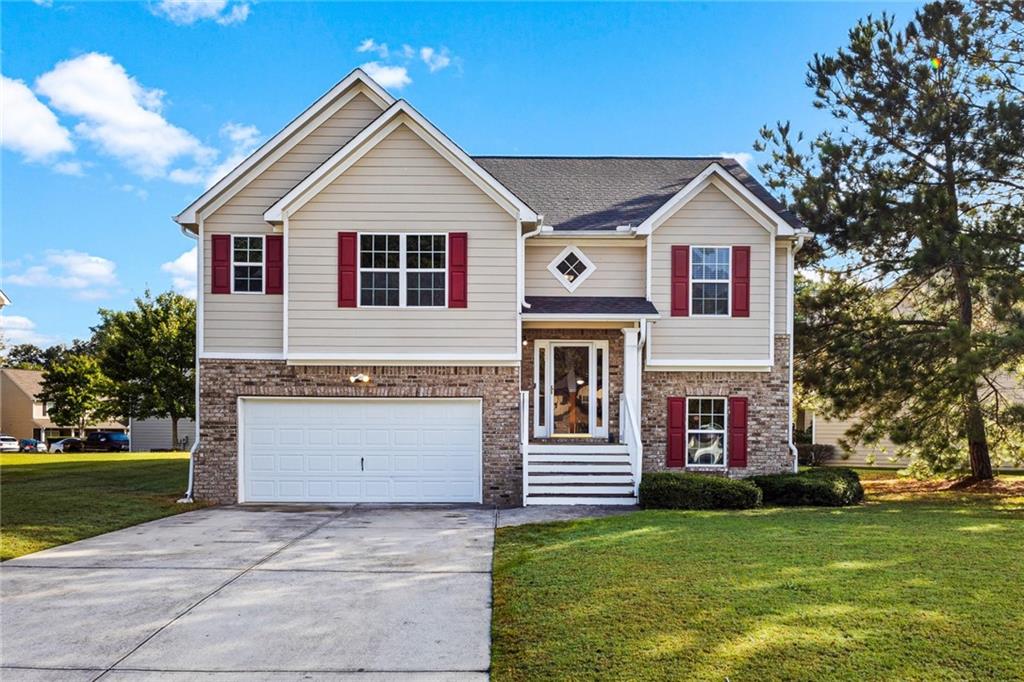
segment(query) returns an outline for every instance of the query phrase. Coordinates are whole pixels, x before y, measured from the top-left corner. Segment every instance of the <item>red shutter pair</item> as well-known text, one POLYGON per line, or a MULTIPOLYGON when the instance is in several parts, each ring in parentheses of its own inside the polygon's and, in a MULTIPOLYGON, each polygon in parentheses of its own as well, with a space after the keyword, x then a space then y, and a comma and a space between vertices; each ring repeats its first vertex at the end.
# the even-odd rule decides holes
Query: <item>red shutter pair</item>
MULTIPOLYGON (((729 397, 727 412, 728 429, 728 466, 742 468, 747 467, 748 405, 748 397, 729 397)), ((668 397, 667 447, 666 466, 670 468, 682 468, 685 463, 686 441, 686 397, 668 397)))
MULTIPOLYGON (((673 245, 671 251, 671 316, 689 316, 690 247, 686 245, 673 245)), ((732 285, 732 317, 750 317, 750 266, 751 246, 733 246, 732 251, 731 281, 732 285)))
MULTIPOLYGON (((211 293, 218 294, 231 294, 231 235, 225 234, 213 234, 211 238, 212 251, 211 256, 212 271, 211 284, 211 293)), ((264 256, 265 274, 265 294, 283 294, 283 272, 284 266, 283 235, 266 235, 265 240, 265 252, 264 256)))
MULTIPOLYGON (((468 269, 468 233, 448 233, 448 308, 466 308, 468 304, 468 289, 467 285, 468 269)), ((358 253, 357 232, 338 232, 338 307, 356 307, 358 291, 357 275, 358 271, 358 253)))

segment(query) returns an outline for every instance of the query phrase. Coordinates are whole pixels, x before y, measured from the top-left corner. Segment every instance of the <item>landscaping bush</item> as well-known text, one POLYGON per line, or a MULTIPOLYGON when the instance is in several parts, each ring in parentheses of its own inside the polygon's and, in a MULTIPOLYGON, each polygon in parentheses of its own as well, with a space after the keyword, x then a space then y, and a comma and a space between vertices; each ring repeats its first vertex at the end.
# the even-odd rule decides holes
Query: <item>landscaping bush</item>
POLYGON ((835 446, 826 444, 797 444, 798 458, 799 464, 803 466, 815 466, 837 457, 837 451, 835 446))
POLYGON ((850 469, 842 468, 817 468, 794 474, 785 474, 756 476, 751 479, 762 491, 764 504, 784 506, 845 506, 859 503, 863 500, 864 492, 857 473, 850 469))
POLYGON ((681 509, 747 509, 759 506, 761 499, 761 490, 749 481, 732 479, 723 477, 677 472, 655 472, 644 474, 639 490, 641 507, 650 508, 681 509))

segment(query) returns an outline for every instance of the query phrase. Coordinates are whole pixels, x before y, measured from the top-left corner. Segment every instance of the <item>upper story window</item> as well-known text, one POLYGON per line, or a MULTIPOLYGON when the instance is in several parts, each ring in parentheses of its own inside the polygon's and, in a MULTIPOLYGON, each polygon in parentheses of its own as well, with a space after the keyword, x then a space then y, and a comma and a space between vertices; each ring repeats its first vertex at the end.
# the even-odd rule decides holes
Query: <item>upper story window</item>
POLYGON ((447 234, 361 234, 359 239, 360 255, 360 307, 445 307, 447 299, 447 234))
POLYGON ((691 466, 725 466, 726 421, 726 398, 687 398, 686 453, 686 465, 691 466))
POLYGON ((242 293, 262 293, 264 289, 264 236, 232 236, 232 291, 242 293))
POLYGON ((597 269, 584 253, 574 246, 567 246, 547 267, 552 274, 568 291, 573 292, 597 269))
POLYGON ((722 316, 730 316, 730 269, 731 251, 730 247, 693 247, 691 261, 691 315, 722 316))

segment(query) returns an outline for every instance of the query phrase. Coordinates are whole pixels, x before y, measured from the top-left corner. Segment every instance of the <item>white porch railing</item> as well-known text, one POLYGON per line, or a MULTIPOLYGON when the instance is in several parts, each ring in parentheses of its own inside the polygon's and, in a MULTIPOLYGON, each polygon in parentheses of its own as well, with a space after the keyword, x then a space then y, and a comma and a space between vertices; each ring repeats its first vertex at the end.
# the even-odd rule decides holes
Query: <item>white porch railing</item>
POLYGON ((620 395, 620 430, 622 434, 622 438, 627 447, 633 475, 634 489, 634 495, 638 497, 642 470, 643 444, 636 412, 628 395, 624 393, 620 395))
POLYGON ((530 391, 521 391, 520 411, 521 421, 521 448, 522 470, 522 493, 523 497, 522 501, 523 507, 527 504, 529 468, 529 459, 528 454, 530 430, 529 403, 530 391))

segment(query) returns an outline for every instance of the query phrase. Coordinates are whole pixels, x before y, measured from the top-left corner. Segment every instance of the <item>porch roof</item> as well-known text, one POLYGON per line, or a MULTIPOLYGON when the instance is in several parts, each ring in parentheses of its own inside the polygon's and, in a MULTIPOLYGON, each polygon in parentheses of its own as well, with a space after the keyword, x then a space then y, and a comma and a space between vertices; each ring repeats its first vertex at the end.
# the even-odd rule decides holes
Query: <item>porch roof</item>
POLYGON ((586 315, 597 317, 621 316, 640 317, 655 317, 660 314, 652 302, 643 297, 613 297, 601 296, 597 297, 557 296, 526 296, 525 301, 531 307, 522 309, 524 314, 543 316, 548 315, 553 317, 586 315))

